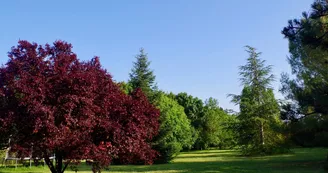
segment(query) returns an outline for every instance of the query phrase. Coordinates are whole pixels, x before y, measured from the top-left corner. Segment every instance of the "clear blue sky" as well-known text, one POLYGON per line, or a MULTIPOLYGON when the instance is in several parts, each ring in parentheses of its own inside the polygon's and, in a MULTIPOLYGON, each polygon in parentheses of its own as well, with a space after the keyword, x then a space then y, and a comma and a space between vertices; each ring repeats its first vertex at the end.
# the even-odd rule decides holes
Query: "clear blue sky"
MULTIPOLYGON (((286 61, 288 53, 288 44, 280 32, 289 19, 300 17, 302 11, 308 11, 313 0, 235 0, 231 1, 211 0, 101 0, 95 1, 79 0, 33 1, 19 0, 1 1, 0 10, 0 63, 7 62, 7 53, 12 46, 16 45, 19 39, 31 41, 41 44, 50 43, 59 39, 72 43, 74 47, 73 51, 77 53, 80 59, 85 60, 90 59, 95 55, 100 56, 102 64, 113 76, 116 81, 126 81, 136 54, 140 47, 144 47, 148 54, 151 61, 151 67, 155 72, 160 90, 176 92, 186 92, 202 99, 213 97, 217 99, 223 108, 236 108, 225 95, 231 93, 240 93, 241 89, 238 73, 238 66, 243 65, 248 55, 244 51, 244 46, 249 45, 255 47, 263 53, 261 57, 274 66, 274 74, 278 77, 274 85, 276 92, 279 87, 279 78, 282 71, 290 72, 290 68, 286 61)), ((277 99, 282 97, 277 91, 277 99)))

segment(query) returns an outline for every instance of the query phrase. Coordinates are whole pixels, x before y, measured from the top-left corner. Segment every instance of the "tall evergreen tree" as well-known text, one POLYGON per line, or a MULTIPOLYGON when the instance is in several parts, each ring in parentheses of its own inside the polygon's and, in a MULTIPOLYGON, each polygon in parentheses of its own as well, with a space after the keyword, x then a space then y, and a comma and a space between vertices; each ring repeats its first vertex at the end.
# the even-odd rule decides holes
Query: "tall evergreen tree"
MULTIPOLYGON (((288 26, 284 27, 282 34, 289 40, 289 49, 290 55, 288 59, 294 78, 290 79, 287 74, 282 74, 282 86, 281 91, 289 99, 293 100, 297 103, 297 107, 296 111, 291 111, 287 109, 287 116, 293 116, 293 112, 296 112, 296 117, 306 116, 302 119, 298 118, 294 123, 291 123, 291 131, 294 132, 292 137, 295 139, 302 139, 295 142, 301 144, 306 142, 308 143, 312 143, 316 146, 321 146, 326 145, 325 141, 328 141, 328 129, 326 128, 328 124, 326 120, 328 113, 328 40, 328 0, 315 0, 311 7, 310 12, 303 12, 301 18, 290 20, 288 22, 288 26), (304 123, 311 119, 315 119, 315 128, 311 127, 310 123, 304 123), (313 136, 314 141, 309 142, 309 136, 313 136), (294 135, 298 133, 300 135, 294 135)), ((328 171, 328 154, 325 164, 325 167, 328 171)))
MULTIPOLYGON (((246 46, 247 50, 246 51, 248 52, 250 56, 247 60, 247 64, 239 67, 242 84, 246 86, 250 86, 251 91, 255 99, 255 104, 258 106, 264 104, 264 99, 263 95, 266 90, 270 85, 270 84, 274 79, 274 78, 273 74, 269 74, 271 73, 271 66, 266 66, 265 64, 265 60, 262 60, 259 58, 260 52, 256 52, 256 49, 252 47, 248 46, 246 46)), ((264 129, 263 120, 260 124, 260 132, 261 130, 260 140, 261 144, 264 144, 264 129)), ((259 116, 259 117, 263 118, 261 114, 262 113, 258 112, 259 116)))
POLYGON ((327 1, 320 0, 316 0, 312 5, 311 13, 303 12, 301 19, 293 19, 288 22, 288 26, 283 29, 282 34, 288 39, 290 55, 288 60, 292 70, 292 74, 295 75, 296 79, 291 79, 285 74, 282 75, 282 82, 283 86, 281 90, 287 97, 289 99, 295 100, 299 105, 300 111, 303 115, 320 114, 328 115, 328 48, 328 23, 327 25, 328 17, 328 5, 327 1))
POLYGON ((238 117, 239 121, 240 139, 240 143, 247 149, 256 150, 260 148, 264 148, 266 141, 272 141, 273 136, 272 133, 272 125, 279 122, 279 109, 278 104, 270 87, 271 82, 275 79, 271 71, 272 67, 265 65, 265 60, 261 60, 259 57, 261 53, 257 52, 255 48, 246 45, 246 50, 249 54, 246 65, 239 67, 240 71, 241 81, 244 86, 244 88, 241 95, 232 95, 232 101, 240 105, 240 114, 238 117))
POLYGON ((157 86, 155 82, 156 75, 155 77, 153 70, 150 69, 150 61, 148 60, 148 56, 145 52, 143 48, 141 48, 139 54, 135 56, 136 60, 137 61, 133 63, 133 67, 130 74, 129 73, 130 77, 129 83, 131 87, 135 90, 135 89, 140 88, 148 98, 148 99, 152 101, 154 96, 154 90, 157 90, 157 86))

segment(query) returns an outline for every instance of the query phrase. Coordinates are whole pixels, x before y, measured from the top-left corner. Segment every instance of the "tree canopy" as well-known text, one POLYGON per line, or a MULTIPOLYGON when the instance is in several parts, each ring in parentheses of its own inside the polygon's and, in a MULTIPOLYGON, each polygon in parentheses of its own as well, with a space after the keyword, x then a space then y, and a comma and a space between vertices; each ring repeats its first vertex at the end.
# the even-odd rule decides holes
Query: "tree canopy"
POLYGON ((0 115, 1 131, 10 132, 11 144, 14 149, 32 152, 33 157, 44 158, 52 173, 62 173, 72 160, 92 159, 101 165, 108 165, 114 157, 118 157, 124 161, 142 160, 146 163, 152 163, 157 151, 152 150, 149 142, 157 133, 159 126, 158 122, 159 111, 148 102, 146 98, 140 90, 136 90, 129 96, 123 93, 120 89, 112 80, 111 76, 102 68, 98 56, 89 61, 80 62, 71 50, 72 46, 64 41, 57 41, 52 45, 47 44, 43 46, 20 40, 18 45, 9 52, 9 61, 0 68, 0 92, 2 100, 0 107, 0 115), (56 162, 55 166, 49 159, 54 153, 56 157, 56 162))
POLYGON ((294 19, 289 21, 287 25, 282 32, 289 42, 289 48, 290 54, 288 61, 292 70, 292 74, 296 77, 291 79, 290 79, 286 73, 282 75, 282 87, 281 91, 287 96, 287 98, 296 101, 300 107, 299 109, 301 114, 306 115, 316 113, 328 114, 328 54, 327 50, 328 46, 328 32, 327 28, 328 6, 327 1, 317 0, 312 4, 312 8, 309 13, 303 12, 301 19, 294 19))

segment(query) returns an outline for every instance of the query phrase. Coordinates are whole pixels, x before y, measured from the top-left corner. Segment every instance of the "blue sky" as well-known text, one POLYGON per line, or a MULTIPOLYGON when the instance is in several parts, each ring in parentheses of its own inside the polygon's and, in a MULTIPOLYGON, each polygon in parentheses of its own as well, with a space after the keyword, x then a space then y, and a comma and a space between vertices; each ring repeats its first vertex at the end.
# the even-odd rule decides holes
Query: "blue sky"
POLYGON ((95 55, 100 56, 102 64, 112 75, 116 81, 127 81, 130 70, 140 47, 144 47, 148 53, 152 68, 156 75, 159 88, 166 91, 179 92, 186 92, 202 99, 213 97, 217 99, 222 107, 237 109, 229 100, 226 95, 230 93, 240 93, 241 89, 238 73, 238 66, 244 64, 248 56, 244 49, 245 44, 255 47, 263 53, 261 57, 274 66, 273 71, 278 80, 274 83, 277 98, 283 98, 278 92, 280 73, 291 71, 285 59, 288 54, 288 43, 281 34, 282 28, 287 25, 287 20, 300 17, 302 11, 309 11, 312 0, 276 0, 272 1, 254 0, 237 0, 231 1, 209 0, 100 0, 96 1, 74 0, 40 1, 12 0, 1 2, 0 9, 0 63, 4 63, 8 60, 7 53, 11 47, 16 45, 19 39, 34 42, 41 44, 51 43, 58 39, 73 43, 73 51, 77 53, 79 58, 83 60, 91 59, 95 55))

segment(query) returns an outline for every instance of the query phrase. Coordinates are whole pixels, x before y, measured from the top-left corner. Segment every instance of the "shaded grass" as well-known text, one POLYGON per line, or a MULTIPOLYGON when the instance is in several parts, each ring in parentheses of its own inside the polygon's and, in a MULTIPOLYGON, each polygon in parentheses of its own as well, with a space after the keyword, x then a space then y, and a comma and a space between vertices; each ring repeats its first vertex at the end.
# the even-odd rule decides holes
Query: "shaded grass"
MULTIPOLYGON (((110 167, 110 170, 102 172, 108 172, 121 173, 126 172, 130 173, 135 172, 164 173, 162 172, 176 173, 174 172, 185 173, 190 172, 199 173, 203 172, 210 173, 282 173, 324 173, 323 168, 323 162, 328 151, 327 149, 317 148, 311 149, 294 149, 293 153, 281 155, 258 157, 242 157, 238 151, 226 150, 211 150, 187 152, 182 153, 169 164, 163 164, 143 166, 141 165, 114 165, 110 167)), ((50 172, 47 167, 34 167, 30 169, 28 168, 20 167, 18 168, 0 168, 0 173, 20 172, 41 173, 46 173, 50 172)), ((84 164, 80 164, 78 173, 84 173, 91 172, 90 167, 84 164)), ((67 172, 70 173, 74 173, 68 167, 67 172)))

